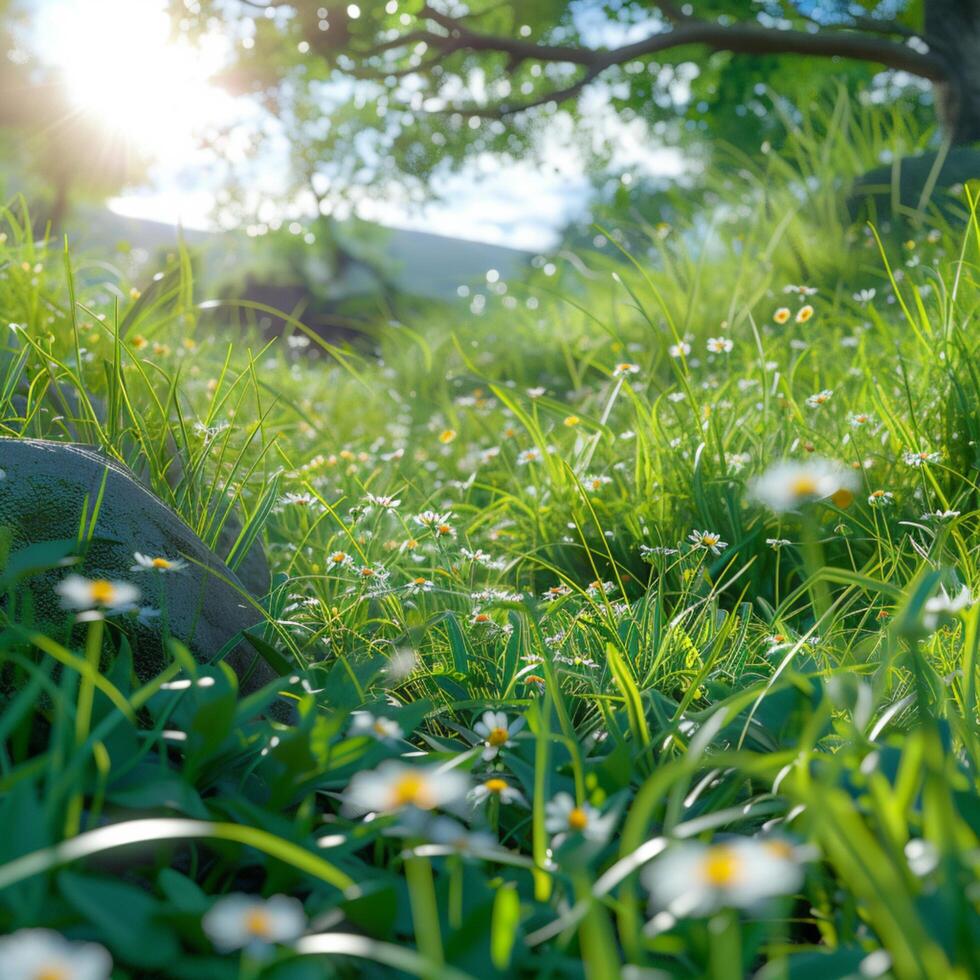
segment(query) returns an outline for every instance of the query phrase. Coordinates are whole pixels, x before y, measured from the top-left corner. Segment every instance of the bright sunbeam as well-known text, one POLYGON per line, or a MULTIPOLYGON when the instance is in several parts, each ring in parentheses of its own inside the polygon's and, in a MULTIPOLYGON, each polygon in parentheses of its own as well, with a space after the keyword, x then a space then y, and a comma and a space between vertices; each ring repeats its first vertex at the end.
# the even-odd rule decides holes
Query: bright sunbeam
POLYGON ((190 149, 196 132, 231 119, 235 101, 209 81, 222 64, 226 45, 219 37, 204 37, 198 45, 171 39, 170 25, 162 0, 54 0, 45 10, 41 25, 41 47, 44 59, 62 73, 72 100, 79 110, 91 114, 116 136, 153 157, 179 156, 190 149))

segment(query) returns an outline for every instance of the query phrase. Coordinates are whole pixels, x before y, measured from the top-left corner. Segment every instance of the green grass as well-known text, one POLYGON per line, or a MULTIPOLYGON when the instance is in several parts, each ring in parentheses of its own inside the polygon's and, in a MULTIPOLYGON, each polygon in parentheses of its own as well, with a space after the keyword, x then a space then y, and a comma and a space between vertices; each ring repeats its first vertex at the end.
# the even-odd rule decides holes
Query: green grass
MULTIPOLYGON (((0 255, 0 319, 21 325, 3 334, 0 356, 0 434, 93 442, 131 466, 207 540, 216 542, 228 499, 243 517, 242 545, 261 537, 274 570, 267 644, 306 684, 295 726, 260 720, 219 665, 194 668, 210 687, 135 682, 131 650, 117 630, 94 623, 71 650, 31 633, 14 555, 2 563, 0 608, 0 931, 42 926, 108 947, 120 977, 522 976, 967 978, 980 972, 977 649, 980 605, 924 625, 927 603, 940 589, 977 591, 978 534, 977 220, 949 227, 933 213, 895 240, 843 224, 839 185, 890 146, 922 142, 840 103, 799 131, 783 157, 762 156, 717 185, 712 216, 693 214, 688 227, 649 230, 649 248, 627 257, 609 246, 491 295, 483 313, 435 311, 425 322, 381 325, 360 351, 268 342, 247 326, 232 333, 193 289, 189 256, 176 255, 138 300, 110 265, 67 259, 59 244, 34 244, 12 206, 0 255), (761 837, 785 842, 801 878, 771 901, 673 918, 649 903, 680 843, 761 837), (406 765, 454 767, 474 786, 498 775, 520 791, 524 802, 459 805, 453 817, 466 842, 447 847, 445 829, 396 814, 366 820, 347 806, 352 778, 405 755, 406 765), (260 956, 217 952, 201 921, 217 898, 232 892, 300 898, 309 934, 260 956), (854 501, 823 502, 778 517, 752 498, 751 481, 782 458, 840 460, 859 480, 854 501), (567 792, 603 832, 554 841, 545 804, 567 792), (489 763, 475 725, 487 708, 526 722, 489 763), (395 721, 405 737, 380 740, 350 730, 358 709, 395 721), (692 545, 692 532, 716 532, 726 544, 718 555, 692 545), (815 307, 807 323, 774 323, 776 309, 815 307), (427 510, 448 516, 444 535, 414 519, 427 510), (104 676, 91 669, 105 641, 116 657, 104 676), (731 353, 708 354, 707 338, 730 337, 731 353), (903 460, 908 451, 939 454, 922 467, 903 460), (401 501, 392 511, 368 502, 368 493, 401 501), (819 290, 812 298, 783 292, 800 282, 819 290), (893 495, 888 507, 868 502, 878 489, 893 495)), ((184 657, 164 680, 192 671, 184 657)))

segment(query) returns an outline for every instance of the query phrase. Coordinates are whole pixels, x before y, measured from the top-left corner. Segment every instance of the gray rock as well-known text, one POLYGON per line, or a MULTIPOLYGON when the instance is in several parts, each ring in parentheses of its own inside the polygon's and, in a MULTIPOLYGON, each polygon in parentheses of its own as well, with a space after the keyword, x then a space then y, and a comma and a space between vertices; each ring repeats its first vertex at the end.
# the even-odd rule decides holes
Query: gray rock
MULTIPOLYGON (((171 634, 184 642, 200 662, 210 662, 227 644, 231 647, 224 659, 239 676, 241 693, 250 693, 275 678, 273 671, 239 634, 264 620, 239 578, 200 540, 193 530, 142 485, 129 470, 95 450, 77 445, 37 440, 0 439, 0 467, 7 475, 0 483, 0 524, 13 532, 11 554, 31 544, 77 537, 86 503, 90 511, 106 481, 92 538, 80 563, 69 570, 93 579, 126 580, 142 589, 141 604, 161 610, 161 616, 133 626, 137 672, 143 680, 156 676, 168 661, 161 642, 164 619, 171 634), (187 566, 179 572, 131 572, 136 551, 148 556, 186 560, 187 566)), ((63 624, 64 618, 54 586, 70 571, 49 572, 30 580, 38 621, 63 624)))
MULTIPOLYGON (((76 390, 69 385, 52 380, 46 390, 46 403, 40 410, 49 415, 57 413, 58 423, 64 430, 66 436, 75 443, 85 442, 78 423, 94 414, 96 419, 104 425, 107 415, 104 402, 96 396, 88 395, 88 406, 83 408, 76 390)), ((268 592, 271 584, 270 570, 261 542, 257 539, 250 546, 237 564, 235 571, 239 579, 253 595, 262 596, 268 592)), ((224 515, 228 503, 220 498, 211 504, 211 514, 223 513, 223 521, 215 546, 215 551, 222 560, 227 560, 242 530, 242 522, 233 510, 224 515)), ((171 489, 177 489, 184 476, 184 468, 172 435, 168 435, 168 449, 172 460, 166 474, 166 479, 171 489)), ((28 407, 27 392, 30 380, 23 377, 12 399, 13 408, 21 417, 25 417, 28 407)), ((137 469, 130 474, 152 491, 149 466, 146 461, 136 462, 137 469)), ((0 378, 4 377, 4 372, 17 348, 15 338, 14 345, 9 351, 0 351, 0 378)))
POLYGON ((934 152, 898 160, 895 166, 887 165, 868 172, 855 181, 847 201, 848 210, 852 220, 869 220, 878 225, 891 221, 902 222, 914 217, 925 191, 932 188, 923 208, 925 215, 937 209, 946 219, 964 220, 968 213, 966 199, 949 194, 949 189, 980 178, 980 149, 969 146, 953 147, 941 160, 939 153, 934 152))

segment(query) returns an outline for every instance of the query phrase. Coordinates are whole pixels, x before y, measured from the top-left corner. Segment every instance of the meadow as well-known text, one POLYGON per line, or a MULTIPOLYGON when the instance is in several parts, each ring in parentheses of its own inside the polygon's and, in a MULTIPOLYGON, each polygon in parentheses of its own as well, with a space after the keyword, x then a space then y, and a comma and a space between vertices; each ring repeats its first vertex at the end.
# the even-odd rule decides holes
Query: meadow
POLYGON ((961 219, 925 207, 900 230, 848 224, 841 203, 848 178, 929 138, 840 101, 798 125, 786 150, 722 168, 699 208, 672 225, 654 224, 596 230, 595 249, 556 256, 522 282, 496 283, 415 322, 381 322, 361 346, 334 347, 293 319, 283 339, 215 325, 220 305, 198 294, 186 252, 135 280, 109 262, 31 238, 18 201, 6 208, 0 259, 0 435, 90 442, 135 469, 209 543, 218 539, 213 500, 233 498, 243 517, 242 538, 262 540, 274 574, 260 651, 283 681, 242 701, 223 664, 196 665, 175 643, 173 666, 149 683, 136 681, 124 613, 40 636, 23 597, 29 577, 67 561, 60 544, 25 561, 0 545, 0 963, 67 962, 61 977, 137 977, 590 977, 965 979, 980 974, 980 858, 977 553, 980 386, 977 374, 980 231, 970 187, 956 189, 961 219), (292 725, 261 715, 281 688, 296 708, 292 725))

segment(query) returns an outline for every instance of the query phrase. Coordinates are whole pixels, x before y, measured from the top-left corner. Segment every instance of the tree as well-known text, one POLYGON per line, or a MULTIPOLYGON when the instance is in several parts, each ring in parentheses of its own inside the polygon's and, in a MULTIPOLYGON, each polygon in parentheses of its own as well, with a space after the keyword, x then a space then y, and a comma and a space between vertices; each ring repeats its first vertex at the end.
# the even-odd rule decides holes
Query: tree
POLYGON ((321 201, 338 188, 347 196, 368 198, 385 179, 418 196, 442 169, 486 152, 520 156, 535 148, 559 106, 585 126, 588 106, 602 101, 627 121, 642 119, 678 141, 715 98, 729 103, 747 100, 761 77, 789 95, 818 66, 849 78, 890 69, 929 84, 946 137, 955 145, 980 140, 980 0, 624 0, 471 0, 466 6, 456 0, 193 0, 173 0, 175 15, 185 31, 212 24, 217 16, 242 40, 241 56, 226 80, 234 88, 260 94, 282 120, 293 147, 297 172, 317 183, 321 201))

